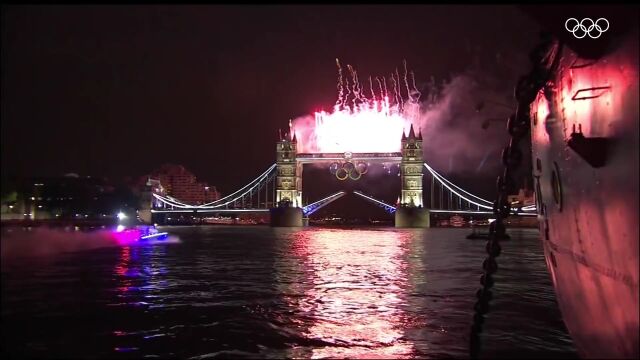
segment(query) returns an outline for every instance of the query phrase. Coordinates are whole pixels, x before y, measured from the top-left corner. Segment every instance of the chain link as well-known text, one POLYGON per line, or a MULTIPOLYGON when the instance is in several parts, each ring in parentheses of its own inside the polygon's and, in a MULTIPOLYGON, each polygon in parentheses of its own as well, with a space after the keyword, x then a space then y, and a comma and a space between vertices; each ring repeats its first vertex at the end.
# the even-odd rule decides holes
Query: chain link
POLYGON ((471 328, 470 341, 470 356, 473 360, 478 358, 480 351, 480 336, 485 317, 489 310, 489 303, 493 296, 491 289, 494 284, 493 275, 498 271, 498 265, 496 259, 501 253, 500 241, 505 239, 506 235, 504 220, 509 216, 511 211, 507 196, 515 190, 514 172, 521 164, 523 156, 518 144, 529 134, 530 126, 529 110, 539 91, 546 84, 558 63, 559 56, 555 56, 551 66, 546 66, 543 60, 553 45, 553 40, 548 34, 541 34, 541 42, 529 55, 533 67, 530 73, 520 78, 515 89, 514 94, 518 103, 516 112, 509 117, 507 129, 511 137, 509 143, 502 152, 502 160, 504 167, 504 173, 498 177, 496 182, 497 198, 493 206, 493 211, 497 219, 489 225, 489 238, 486 245, 487 258, 482 262, 483 274, 480 279, 481 287, 476 293, 477 300, 474 306, 473 324, 471 328))

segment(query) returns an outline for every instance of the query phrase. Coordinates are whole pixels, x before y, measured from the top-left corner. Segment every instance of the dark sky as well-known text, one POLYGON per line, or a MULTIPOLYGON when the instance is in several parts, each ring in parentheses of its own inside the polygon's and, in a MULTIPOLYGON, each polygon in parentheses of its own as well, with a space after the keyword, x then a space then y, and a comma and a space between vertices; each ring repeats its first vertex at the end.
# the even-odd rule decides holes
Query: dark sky
MULTIPOLYGON (((109 177, 140 176, 167 162, 180 163, 227 194, 256 175, 275 161, 274 145, 279 127, 286 128, 289 119, 308 114, 320 107, 329 108, 336 99, 336 57, 357 67, 359 74, 387 74, 406 60, 421 84, 432 76, 439 81, 470 67, 471 54, 490 57, 505 49, 525 52, 534 46, 539 28, 515 7, 507 6, 58 6, 10 7, 2 8, 2 176, 56 175, 68 172, 109 177)), ((504 77, 505 86, 513 87, 514 78, 504 77)), ((489 174, 491 184, 496 174, 489 174)))

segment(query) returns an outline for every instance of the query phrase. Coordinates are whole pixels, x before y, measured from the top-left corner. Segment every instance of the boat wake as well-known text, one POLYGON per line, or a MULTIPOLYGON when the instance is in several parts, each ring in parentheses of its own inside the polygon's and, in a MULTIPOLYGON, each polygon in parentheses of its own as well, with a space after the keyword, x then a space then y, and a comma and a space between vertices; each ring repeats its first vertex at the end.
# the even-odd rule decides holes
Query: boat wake
POLYGON ((104 229, 88 232, 80 231, 76 228, 57 229, 45 228, 3 228, 0 240, 0 252, 2 261, 8 260, 41 257, 50 257, 66 253, 109 247, 132 246, 146 246, 162 244, 174 244, 180 242, 180 238, 172 235, 161 238, 151 238, 140 241, 134 241, 122 242, 113 229, 104 229))

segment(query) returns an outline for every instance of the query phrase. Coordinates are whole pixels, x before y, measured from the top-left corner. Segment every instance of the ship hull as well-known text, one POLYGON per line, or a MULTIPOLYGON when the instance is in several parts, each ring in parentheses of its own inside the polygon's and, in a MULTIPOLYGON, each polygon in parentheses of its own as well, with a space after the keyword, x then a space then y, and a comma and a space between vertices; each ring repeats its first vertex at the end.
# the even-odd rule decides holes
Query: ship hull
POLYGON ((552 79, 538 95, 531 108, 532 161, 541 238, 547 263, 564 321, 581 356, 588 358, 639 358, 638 221, 639 217, 638 190, 638 135, 639 131, 638 54, 638 34, 636 29, 621 42, 616 50, 596 60, 582 59, 567 47, 555 46, 559 50, 560 64, 552 79))

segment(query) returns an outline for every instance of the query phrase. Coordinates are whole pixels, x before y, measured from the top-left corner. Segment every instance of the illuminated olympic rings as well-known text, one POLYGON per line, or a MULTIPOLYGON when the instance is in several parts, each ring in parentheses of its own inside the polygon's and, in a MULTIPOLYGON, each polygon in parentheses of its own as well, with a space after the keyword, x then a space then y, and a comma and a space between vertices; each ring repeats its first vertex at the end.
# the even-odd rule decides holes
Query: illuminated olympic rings
POLYGON ((347 179, 349 177, 349 173, 344 167, 340 168, 336 171, 335 175, 337 179, 342 181, 347 179))
POLYGON ((351 162, 348 161, 343 163, 339 163, 335 162, 331 164, 329 168, 331 173, 335 175, 337 179, 343 181, 348 178, 352 180, 359 180, 362 176, 368 172, 368 164, 363 162, 359 162, 355 165, 351 162))

